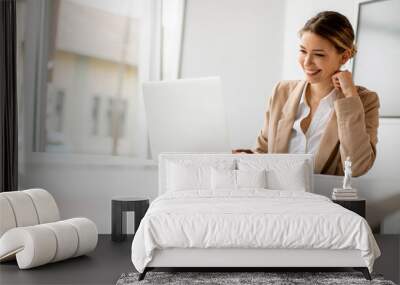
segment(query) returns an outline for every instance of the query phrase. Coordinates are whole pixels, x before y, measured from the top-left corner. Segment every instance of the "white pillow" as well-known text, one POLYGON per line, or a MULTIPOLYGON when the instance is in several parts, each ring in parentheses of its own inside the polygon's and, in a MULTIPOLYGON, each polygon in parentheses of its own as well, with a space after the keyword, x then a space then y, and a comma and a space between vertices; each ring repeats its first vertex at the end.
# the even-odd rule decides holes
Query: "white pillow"
POLYGON ((211 188, 212 190, 225 189, 236 189, 236 170, 231 170, 227 169, 227 170, 211 168, 211 188))
POLYGON ((238 189, 243 188, 267 188, 267 173, 265 169, 261 170, 236 170, 237 182, 237 187, 238 189))
POLYGON ((272 169, 268 171, 268 189, 280 190, 301 191, 307 191, 308 187, 308 183, 306 177, 306 166, 304 162, 301 164, 294 165, 292 168, 284 169, 272 169))
POLYGON ((248 158, 238 160, 238 166, 239 170, 253 170, 258 169, 260 170, 265 169, 267 172, 267 189, 280 190, 303 191, 311 191, 311 181, 309 178, 310 174, 310 170, 306 161, 302 160, 274 159, 270 158, 258 159, 252 159, 248 158))
POLYGON ((236 190, 244 188, 266 188, 267 183, 266 170, 230 170, 214 169, 214 167, 211 171, 211 190, 229 189, 236 190))
POLYGON ((179 191, 191 189, 205 189, 209 188, 209 186, 206 179, 209 168, 203 167, 184 166, 179 164, 171 163, 169 166, 169 190, 175 191, 179 191))
POLYGON ((204 189, 211 190, 211 168, 222 169, 234 169, 235 165, 235 160, 225 161, 226 160, 207 161, 178 160, 177 160, 175 161, 169 161, 167 164, 167 177, 166 181, 167 185, 167 191, 180 191, 198 189, 204 189))

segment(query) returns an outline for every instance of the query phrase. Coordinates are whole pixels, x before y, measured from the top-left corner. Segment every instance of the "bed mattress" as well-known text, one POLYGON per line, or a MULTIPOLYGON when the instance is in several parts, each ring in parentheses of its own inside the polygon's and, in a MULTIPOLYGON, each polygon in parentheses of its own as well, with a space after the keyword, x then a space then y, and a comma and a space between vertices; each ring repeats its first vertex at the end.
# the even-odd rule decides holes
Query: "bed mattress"
POLYGON ((380 251, 372 234, 370 227, 364 218, 334 203, 326 197, 308 192, 259 189, 244 189, 232 191, 228 189, 222 191, 190 190, 165 193, 154 200, 136 232, 132 245, 132 261, 136 269, 141 273, 152 259, 156 250, 177 248, 182 249, 220 249, 224 248, 239 249, 308 249, 359 250, 367 268, 372 272, 374 260, 380 255, 380 251))

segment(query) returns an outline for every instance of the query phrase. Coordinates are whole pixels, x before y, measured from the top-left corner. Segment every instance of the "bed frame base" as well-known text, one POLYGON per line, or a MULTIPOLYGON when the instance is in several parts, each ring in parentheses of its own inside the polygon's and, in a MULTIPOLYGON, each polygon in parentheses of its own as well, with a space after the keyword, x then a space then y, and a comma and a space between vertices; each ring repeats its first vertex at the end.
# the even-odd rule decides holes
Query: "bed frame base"
MULTIPOLYGON (((293 271, 293 269, 300 269, 295 267, 291 268, 233 268, 235 267, 223 268, 216 267, 211 268, 201 267, 202 268, 185 267, 184 270, 181 268, 174 268, 174 270, 183 271, 187 271, 189 270, 193 271, 210 272, 220 271, 221 270, 231 272, 253 272, 255 271, 260 272, 264 272, 262 271, 268 272, 273 269, 275 271, 293 271)), ((362 272, 365 279, 370 281, 372 280, 371 276, 367 267, 352 267, 354 270, 362 272)), ((138 281, 142 281, 145 277, 147 272, 157 269, 173 269, 169 268, 161 267, 160 268, 154 267, 146 267, 143 272, 139 274, 138 281)), ((319 269, 317 268, 300 268, 305 270, 304 271, 312 269, 319 269)), ((322 272, 328 268, 320 268, 322 272)))
POLYGON ((153 254, 153 259, 148 263, 143 272, 139 276, 139 280, 143 280, 147 272, 154 269, 161 270, 208 272, 219 271, 245 272, 256 271, 260 272, 277 271, 310 271, 315 272, 340 271, 349 271, 351 268, 358 271, 361 271, 367 280, 371 280, 371 277, 359 250, 308 249, 273 249, 235 248, 210 248, 206 249, 196 248, 168 248, 166 249, 156 249, 153 254))
POLYGON ((147 272, 153 269, 151 268, 146 267, 143 272, 139 274, 138 281, 140 281, 144 279, 147 272))
POLYGON ((365 279, 370 280, 372 280, 371 276, 367 267, 355 267, 352 269, 359 271, 361 271, 363 274, 365 278, 365 279))

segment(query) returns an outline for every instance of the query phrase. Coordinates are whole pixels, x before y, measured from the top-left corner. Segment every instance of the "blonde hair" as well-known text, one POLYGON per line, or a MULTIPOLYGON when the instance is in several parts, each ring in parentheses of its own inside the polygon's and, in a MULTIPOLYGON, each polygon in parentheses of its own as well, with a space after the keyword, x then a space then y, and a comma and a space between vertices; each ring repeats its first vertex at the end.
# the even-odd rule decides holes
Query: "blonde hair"
POLYGON ((357 53, 357 49, 354 43, 354 31, 351 24, 347 18, 343 15, 337 12, 333 11, 324 11, 319 13, 307 21, 304 26, 299 32, 300 37, 304 32, 311 32, 316 34, 330 41, 335 47, 338 52, 342 53, 347 50, 350 50, 350 59, 357 53))

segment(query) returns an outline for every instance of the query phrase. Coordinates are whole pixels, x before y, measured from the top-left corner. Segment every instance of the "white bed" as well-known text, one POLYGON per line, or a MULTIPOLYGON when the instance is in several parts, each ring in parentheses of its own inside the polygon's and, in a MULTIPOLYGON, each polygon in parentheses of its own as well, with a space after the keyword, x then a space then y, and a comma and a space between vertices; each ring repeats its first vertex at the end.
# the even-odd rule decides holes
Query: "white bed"
MULTIPOLYGON (((132 245, 132 262, 143 278, 147 270, 156 267, 345 267, 361 268, 367 279, 372 271, 374 260, 381 254, 366 220, 350 211, 332 202, 328 198, 312 193, 313 159, 308 155, 242 155, 220 154, 161 154, 159 161, 159 196, 151 205, 136 233, 132 245), (282 190, 272 190, 257 188, 222 187, 215 189, 216 174, 209 176, 205 171, 210 165, 228 173, 232 168, 242 170, 247 175, 253 174, 260 169, 268 169, 266 188, 278 189, 282 190), (186 180, 175 177, 171 170, 178 165, 183 165, 178 174, 185 174, 186 180), (185 168, 194 170, 193 166, 203 169, 192 175, 188 172, 182 172, 185 168), (298 164, 302 166, 303 171, 299 172, 298 164), (198 180, 194 185, 189 185, 193 180, 198 180), (211 189, 207 186, 211 178, 211 189), (286 187, 297 188, 291 190, 286 187)), ((246 183, 252 184, 256 180, 248 179, 246 183)), ((239 186, 239 171, 235 181, 239 186)))

